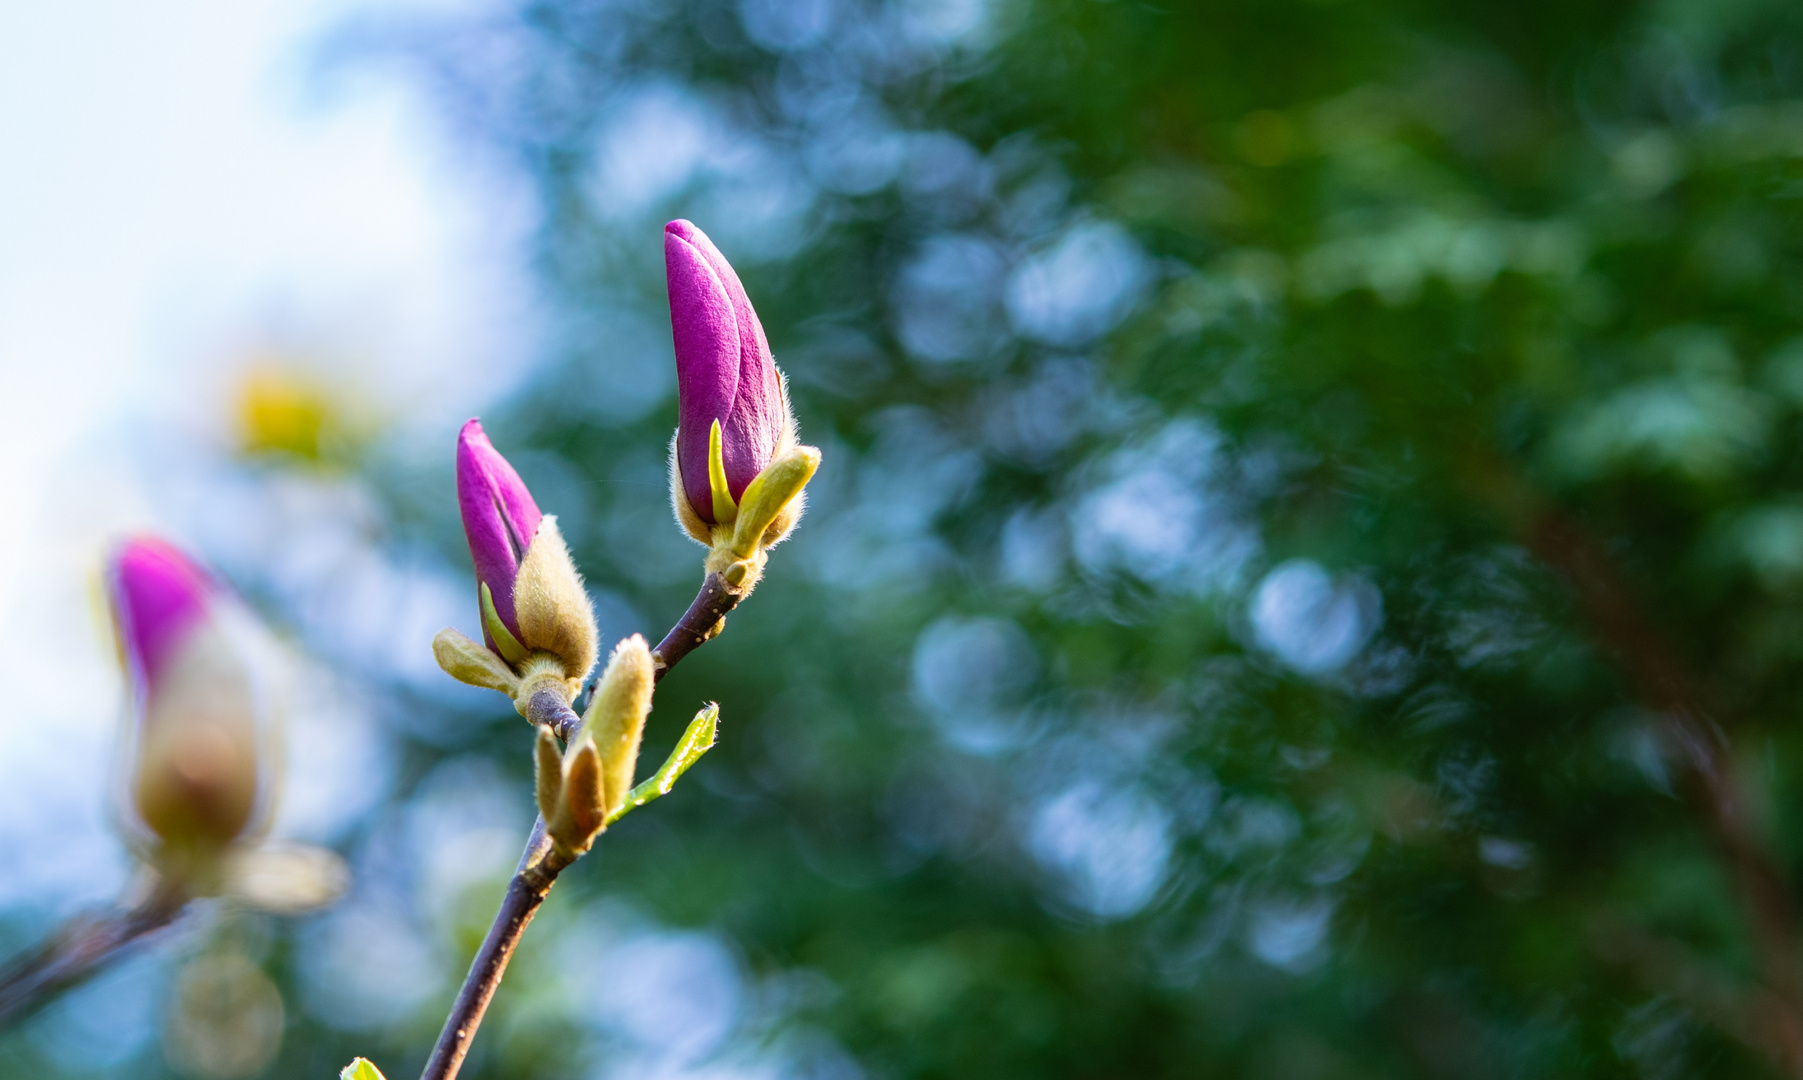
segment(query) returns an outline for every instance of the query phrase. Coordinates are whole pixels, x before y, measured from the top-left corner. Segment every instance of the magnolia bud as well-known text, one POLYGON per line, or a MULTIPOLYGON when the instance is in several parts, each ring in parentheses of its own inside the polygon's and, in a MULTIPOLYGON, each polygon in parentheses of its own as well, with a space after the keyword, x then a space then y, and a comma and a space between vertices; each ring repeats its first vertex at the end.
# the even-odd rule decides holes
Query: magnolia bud
POLYGON ((536 795, 547 834, 568 859, 585 853, 605 826, 607 812, 601 762, 592 735, 585 726, 572 740, 564 753, 559 755, 555 738, 548 729, 540 728, 536 744, 536 795))
POLYGON ((121 653, 130 676, 136 737, 130 788, 137 819, 170 851, 197 858, 214 858, 247 830, 264 794, 259 767, 259 703, 243 644, 227 631, 234 602, 214 580, 178 550, 161 540, 137 537, 121 546, 109 562, 108 587, 121 653))
POLYGON ((471 419, 460 432, 457 453, 457 480, 460 507, 477 579, 485 649, 452 629, 441 632, 434 642, 434 654, 445 671, 461 681, 510 693, 521 711, 533 692, 547 684, 558 685, 565 701, 572 700, 595 661, 599 649, 591 604, 553 516, 542 514, 517 473, 493 447, 476 419, 471 419), (494 662, 481 656, 482 651, 498 657, 494 662))
POLYGON ((775 456, 791 424, 781 382, 761 325, 736 273, 707 237, 687 220, 676 220, 665 226, 665 248, 670 307, 678 376, 679 420, 675 451, 680 488, 691 511, 705 524, 730 524, 732 509, 717 502, 710 476, 709 430, 720 424, 719 467, 728 499, 736 499, 775 456))
POLYGON ((666 225, 665 242, 669 296, 678 379, 679 425, 671 449, 672 503, 679 521, 691 537, 717 551, 710 559, 709 571, 720 572, 738 561, 731 585, 748 587, 762 569, 761 551, 782 540, 798 519, 804 504, 800 492, 819 463, 818 450, 796 446, 796 427, 784 380, 775 365, 763 329, 736 273, 707 237, 691 223, 681 219, 666 225), (786 470, 778 482, 759 484, 780 463, 786 470), (758 503, 752 523, 741 521, 747 501, 758 503))
POLYGON ((484 619, 484 634, 487 645, 515 663, 524 659, 525 651, 518 642, 520 631, 514 596, 516 578, 529 546, 538 533, 543 514, 515 470, 495 449, 476 418, 471 418, 460 431, 456 456, 457 489, 462 519, 477 578, 484 619))
POLYGON ((610 813, 624 804, 631 784, 644 724, 650 708, 655 679, 650 651, 641 635, 634 635, 617 644, 596 688, 583 723, 560 756, 550 731, 541 728, 536 747, 537 797, 548 835, 567 858, 585 853, 606 824, 610 813))

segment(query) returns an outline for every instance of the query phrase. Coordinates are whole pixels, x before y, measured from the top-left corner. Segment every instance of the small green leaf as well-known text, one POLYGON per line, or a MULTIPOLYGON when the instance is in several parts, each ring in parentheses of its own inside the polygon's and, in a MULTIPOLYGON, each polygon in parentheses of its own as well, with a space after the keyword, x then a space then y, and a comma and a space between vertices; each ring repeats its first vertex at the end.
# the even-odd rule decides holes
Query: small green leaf
POLYGON ((355 1059, 341 1071, 340 1080, 385 1080, 382 1073, 371 1062, 366 1059, 360 1057, 355 1059))
POLYGON ((711 492, 712 506, 716 522, 721 525, 731 525, 736 519, 739 507, 731 495, 724 469, 722 431, 720 422, 717 418, 710 427, 708 468, 711 492))
POLYGON ((518 664, 526 659, 528 651, 508 629, 499 616, 489 585, 485 582, 479 585, 481 612, 485 627, 501 655, 511 663, 518 664))
POLYGON ((667 794, 681 775, 716 743, 717 725, 719 709, 717 703, 710 703, 697 714, 668 758, 652 777, 632 789, 623 804, 607 817, 606 824, 610 825, 634 809, 667 794))

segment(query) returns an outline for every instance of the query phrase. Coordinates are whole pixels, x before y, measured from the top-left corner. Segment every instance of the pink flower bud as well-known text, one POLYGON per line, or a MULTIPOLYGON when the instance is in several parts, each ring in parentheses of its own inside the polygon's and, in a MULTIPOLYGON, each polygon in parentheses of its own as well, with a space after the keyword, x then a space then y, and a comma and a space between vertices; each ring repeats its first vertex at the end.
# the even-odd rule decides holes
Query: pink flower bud
POLYGON ((130 676, 136 724, 132 796, 143 825, 170 845, 189 850, 218 850, 245 832, 259 801, 258 706, 248 665, 221 617, 228 600, 219 583, 177 549, 160 539, 139 537, 122 544, 109 563, 108 584, 121 651, 130 676))
POLYGON ((678 379, 679 411, 676 457, 682 490, 695 513, 707 524, 717 523, 709 476, 709 432, 716 420, 722 428, 722 456, 727 487, 735 501, 775 456, 789 420, 779 376, 761 324, 734 270, 704 234, 688 221, 679 219, 666 225, 665 246, 669 296, 678 379))
MULTIPOLYGON (((456 459, 458 495, 464 527, 479 585, 487 585, 499 620, 516 639, 522 635, 513 592, 522 561, 541 524, 542 515, 531 494, 512 466, 496 451, 476 418, 466 422, 459 436, 456 459)), ((498 644, 485 626, 485 641, 489 648, 496 649, 498 644)))
POLYGON ((175 547, 155 537, 138 537, 125 542, 115 554, 110 569, 109 588, 125 663, 139 701, 147 697, 164 673, 175 649, 207 615, 207 599, 216 586, 207 574, 175 547))

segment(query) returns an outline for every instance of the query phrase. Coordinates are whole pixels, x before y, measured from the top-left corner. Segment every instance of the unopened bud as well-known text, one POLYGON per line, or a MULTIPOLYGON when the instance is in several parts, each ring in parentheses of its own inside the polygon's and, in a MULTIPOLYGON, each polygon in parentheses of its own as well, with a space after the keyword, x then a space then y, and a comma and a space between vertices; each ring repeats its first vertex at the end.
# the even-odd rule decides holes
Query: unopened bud
POLYGON ((259 700, 242 640, 235 640, 227 627, 246 618, 226 592, 210 576, 170 544, 141 537, 125 543, 112 558, 107 582, 122 652, 132 681, 136 744, 130 783, 133 809, 142 825, 159 839, 170 857, 193 864, 212 861, 248 829, 261 801, 259 700))
POLYGON ((613 651, 592 699, 584 721, 584 731, 592 734, 602 762, 608 812, 616 809, 623 803, 631 787, 645 722, 650 710, 655 680, 655 668, 649 647, 642 636, 635 634, 619 643, 613 651))
POLYGON ((545 821, 547 834, 567 858, 585 853, 606 825, 606 807, 601 762, 592 736, 585 727, 573 739, 564 753, 559 754, 554 736, 548 730, 540 728, 536 744, 536 791, 540 812, 545 821))
POLYGON ((672 450, 673 502, 686 529, 702 543, 708 543, 709 526, 731 524, 735 501, 792 437, 793 419, 763 328, 735 270, 704 233, 688 221, 678 219, 665 226, 665 248, 669 298, 677 372, 679 424, 672 450))
POLYGON ((677 368, 679 426, 670 448, 671 499, 677 518, 690 537, 711 549, 706 566, 736 589, 748 591, 762 573, 763 551, 781 540, 797 522, 804 505, 800 492, 819 464, 819 451, 797 444, 796 425, 785 382, 774 362, 762 326, 734 269, 706 236, 691 223, 680 219, 666 226, 665 241, 670 306, 677 368))
POLYGON ((442 631, 434 643, 434 655, 444 670, 460 681, 510 694, 522 712, 530 695, 548 684, 555 684, 566 702, 573 699, 596 659, 598 644, 591 604, 553 516, 542 514, 518 474, 493 446, 474 418, 460 433, 457 454, 457 476, 460 507, 478 582, 478 602, 485 642, 482 647, 453 630, 442 631))
MULTIPOLYGON (((469 420, 459 434, 456 456, 457 489, 462 519, 477 578, 485 614, 491 610, 507 638, 518 639, 519 627, 514 601, 514 584, 521 564, 538 531, 542 516, 531 494, 514 469, 493 446, 477 419, 469 420)), ((489 635, 487 645, 501 652, 502 642, 489 635)))

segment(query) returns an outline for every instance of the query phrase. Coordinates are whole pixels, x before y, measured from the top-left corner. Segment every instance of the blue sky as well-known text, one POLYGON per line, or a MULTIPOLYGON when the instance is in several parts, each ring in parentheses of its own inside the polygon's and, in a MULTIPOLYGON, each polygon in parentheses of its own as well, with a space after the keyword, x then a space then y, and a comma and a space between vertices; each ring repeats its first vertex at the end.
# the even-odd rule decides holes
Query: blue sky
POLYGON ((0 904, 38 884, 32 865, 52 869, 45 817, 61 818, 78 856, 114 870, 59 887, 67 904, 115 888, 126 867, 106 816, 121 692, 95 590, 96 570, 108 543, 126 530, 179 531, 197 520, 193 509, 161 506, 172 472, 193 471, 195 491, 232 445, 229 404, 237 370, 272 348, 299 356, 371 403, 391 426, 446 432, 514 382, 530 350, 531 307, 513 253, 527 221, 505 180, 459 160, 410 89, 369 71, 331 80, 329 94, 307 79, 319 34, 348 13, 394 0, 64 0, 0 5, 0 506, 0 792, 0 862, 21 869, 0 879, 0 904))

